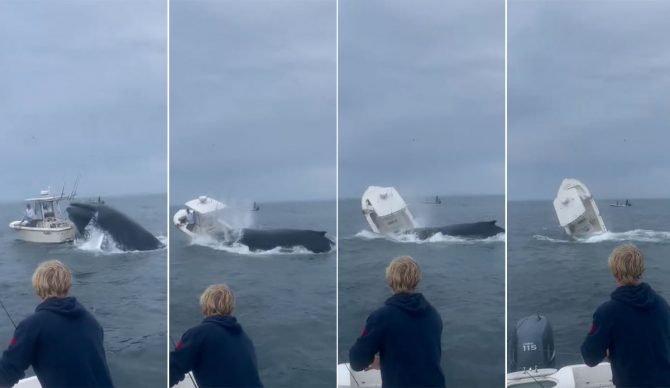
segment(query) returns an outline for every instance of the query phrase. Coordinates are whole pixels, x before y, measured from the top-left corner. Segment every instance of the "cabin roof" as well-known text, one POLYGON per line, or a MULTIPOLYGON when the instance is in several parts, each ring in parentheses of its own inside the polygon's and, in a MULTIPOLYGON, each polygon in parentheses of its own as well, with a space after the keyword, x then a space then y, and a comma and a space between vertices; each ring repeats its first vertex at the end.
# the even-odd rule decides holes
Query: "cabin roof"
POLYGON ((189 201, 185 203, 185 206, 193 210, 198 213, 203 214, 211 213, 219 211, 224 209, 228 206, 212 198, 201 196, 197 198, 189 201))

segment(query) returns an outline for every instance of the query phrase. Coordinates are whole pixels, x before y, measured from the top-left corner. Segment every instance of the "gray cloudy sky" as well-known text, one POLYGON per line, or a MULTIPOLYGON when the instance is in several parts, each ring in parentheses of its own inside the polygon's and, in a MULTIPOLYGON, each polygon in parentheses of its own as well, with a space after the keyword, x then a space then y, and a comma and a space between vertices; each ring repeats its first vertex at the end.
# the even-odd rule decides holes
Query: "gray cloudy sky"
POLYGON ((49 185, 58 190, 66 180, 71 185, 77 174, 81 173, 80 195, 104 195, 139 193, 160 193, 166 191, 166 9, 164 0, 112 1, 23 1, 2 0, 0 5, 0 158, 2 185, 0 200, 18 200, 34 195, 49 185))
POLYGON ((336 8, 333 0, 287 1, 194 1, 172 0, 171 5, 171 54, 170 71, 171 113, 170 144, 171 204, 180 203, 202 194, 225 199, 252 200, 335 199, 336 85, 336 8))
POLYGON ((342 197, 359 197, 368 185, 393 185, 404 195, 459 194, 504 194, 504 2, 500 0, 457 1, 423 0, 416 1, 378 0, 361 1, 340 0, 339 67, 340 75, 340 193, 342 197))
POLYGON ((510 199, 553 198, 563 177, 575 177, 586 183, 597 198, 669 197, 670 193, 670 58, 670 1, 529 1, 509 0, 509 76, 508 169, 510 199))

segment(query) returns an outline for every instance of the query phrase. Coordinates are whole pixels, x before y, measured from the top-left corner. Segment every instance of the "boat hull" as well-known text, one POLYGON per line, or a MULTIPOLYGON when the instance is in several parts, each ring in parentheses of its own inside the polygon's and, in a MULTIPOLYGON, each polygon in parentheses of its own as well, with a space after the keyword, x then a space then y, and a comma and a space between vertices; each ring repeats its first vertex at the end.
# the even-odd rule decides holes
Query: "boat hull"
POLYGON ((507 377, 506 387, 511 388, 520 388, 540 385, 544 387, 565 388, 614 388, 610 364, 605 362, 593 367, 589 367, 585 364, 571 365, 563 367, 558 370, 552 369, 543 369, 524 371, 509 373, 507 377))
POLYGON ((73 241, 75 238, 75 230, 73 226, 69 226, 53 228, 44 228, 23 226, 20 221, 15 221, 9 224, 10 228, 15 231, 17 239, 34 243, 55 244, 69 242, 73 241))
POLYGON ((353 371, 348 363, 345 363, 337 365, 337 388, 356 387, 382 387, 382 382, 380 371, 374 369, 366 371, 353 371))

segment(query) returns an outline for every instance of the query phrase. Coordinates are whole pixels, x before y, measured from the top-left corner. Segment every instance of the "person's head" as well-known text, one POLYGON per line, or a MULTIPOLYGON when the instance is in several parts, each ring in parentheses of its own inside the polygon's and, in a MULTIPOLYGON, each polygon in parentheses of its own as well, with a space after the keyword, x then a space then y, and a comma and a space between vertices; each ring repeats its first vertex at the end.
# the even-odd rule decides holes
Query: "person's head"
POLYGON ((72 284, 72 279, 70 270, 64 264, 57 260, 51 260, 41 263, 35 270, 32 277, 32 285, 37 295, 43 300, 54 297, 62 298, 67 296, 72 284))
POLYGON ((203 315, 207 317, 217 315, 222 315, 224 316, 231 315, 235 306, 235 299, 233 293, 226 284, 215 284, 209 286, 202 294, 200 297, 200 307, 203 315))
POLYGON ((415 291, 421 279, 421 271, 419 266, 410 256, 402 256, 393 260, 386 269, 386 279, 389 286, 393 291, 395 293, 411 293, 415 291))
POLYGON ((618 284, 622 286, 639 284, 642 276, 645 270, 644 257, 641 251, 635 246, 631 244, 625 244, 617 247, 613 250, 608 259, 609 266, 618 284))
POLYGON ((26 206, 27 209, 30 209, 31 207, 30 203, 29 205, 28 203, 26 206))

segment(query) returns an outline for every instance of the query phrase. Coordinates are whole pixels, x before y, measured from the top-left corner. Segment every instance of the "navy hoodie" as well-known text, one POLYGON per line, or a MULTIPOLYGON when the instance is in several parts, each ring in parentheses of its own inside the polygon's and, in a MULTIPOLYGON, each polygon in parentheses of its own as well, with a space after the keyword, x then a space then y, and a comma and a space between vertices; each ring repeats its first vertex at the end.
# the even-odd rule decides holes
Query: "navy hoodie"
POLYGON ((234 316, 215 315, 205 318, 202 323, 188 330, 182 337, 175 350, 170 355, 170 386, 174 386, 180 381, 184 379, 186 373, 192 371, 198 386, 202 388, 209 387, 262 387, 257 367, 257 362, 253 344, 234 316))
POLYGON ((362 334, 351 348, 349 354, 350 366, 357 371, 361 371, 372 363, 377 352, 380 356, 380 362, 383 387, 445 387, 445 379, 440 365, 441 355, 441 336, 443 327, 440 315, 428 302, 421 293, 398 293, 386 300, 385 305, 369 316, 362 334))
POLYGON ((31 365, 42 387, 113 387, 103 345, 103 329, 92 315, 73 296, 65 298, 49 298, 37 306, 34 313, 19 324, 7 350, 5 350, 0 361, 0 386, 11 386, 24 377, 24 371, 31 365))
POLYGON ((636 286, 623 286, 616 289, 611 295, 611 300, 601 305, 594 314, 592 328, 580 349, 586 365, 595 366, 606 358, 606 350, 609 349, 614 384, 618 387, 670 387, 670 309, 667 302, 646 283, 642 283, 636 286))

